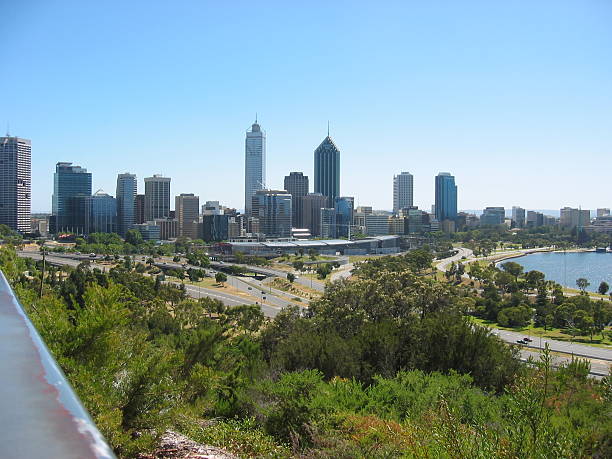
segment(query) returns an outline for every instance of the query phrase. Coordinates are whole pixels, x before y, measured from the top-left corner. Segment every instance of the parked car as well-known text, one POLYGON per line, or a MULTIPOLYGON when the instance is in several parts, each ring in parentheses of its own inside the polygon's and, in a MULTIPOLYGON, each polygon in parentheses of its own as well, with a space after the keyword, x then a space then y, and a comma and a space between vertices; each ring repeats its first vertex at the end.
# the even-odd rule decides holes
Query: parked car
POLYGON ((515 341, 518 343, 521 344, 526 344, 526 342, 521 339, 519 339, 515 341))
POLYGON ((533 341, 532 339, 528 337, 524 337, 523 340, 525 342, 529 342, 529 343, 533 341))

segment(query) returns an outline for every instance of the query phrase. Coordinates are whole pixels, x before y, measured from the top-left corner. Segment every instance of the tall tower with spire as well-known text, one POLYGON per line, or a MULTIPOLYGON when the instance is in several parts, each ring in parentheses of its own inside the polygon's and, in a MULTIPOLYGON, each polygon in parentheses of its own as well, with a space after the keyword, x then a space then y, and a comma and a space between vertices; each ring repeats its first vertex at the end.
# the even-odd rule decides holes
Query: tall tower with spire
POLYGON ((261 128, 257 121, 257 115, 254 123, 246 133, 245 146, 245 214, 251 217, 252 205, 252 199, 257 191, 265 188, 266 176, 266 134, 261 128))
POLYGON ((328 203, 334 203, 336 197, 340 196, 340 151, 335 144, 329 134, 329 124, 328 127, 328 134, 319 146, 314 150, 314 192, 322 194, 328 198, 328 203))

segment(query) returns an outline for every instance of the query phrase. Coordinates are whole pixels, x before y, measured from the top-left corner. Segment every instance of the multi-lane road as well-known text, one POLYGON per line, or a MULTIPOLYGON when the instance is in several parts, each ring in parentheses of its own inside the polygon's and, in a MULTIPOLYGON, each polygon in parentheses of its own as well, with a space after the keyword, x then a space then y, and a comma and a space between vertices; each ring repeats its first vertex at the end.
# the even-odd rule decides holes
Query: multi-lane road
MULTIPOLYGON (((227 284, 243 294, 227 293, 221 290, 208 288, 190 284, 185 284, 187 294, 194 298, 205 296, 219 300, 229 307, 245 304, 255 304, 260 306, 265 316, 273 318, 284 308, 291 305, 305 306, 309 303, 307 299, 272 288, 253 278, 247 278, 228 275, 227 284)), ((600 376, 608 373, 612 360, 612 348, 603 348, 531 336, 532 343, 520 345, 523 357, 536 356, 547 343, 550 350, 554 352, 557 363, 567 362, 574 356, 590 359, 593 374, 600 376)), ((92 258, 86 255, 64 254, 46 255, 47 262, 56 265, 66 265, 75 267, 84 261, 89 261, 91 265, 104 269, 107 267, 98 263, 103 257, 92 258)), ((442 271, 446 270, 451 263, 470 258, 472 254, 470 249, 460 248, 457 254, 438 263, 437 268, 442 271)), ((506 343, 514 344, 528 334, 497 329, 491 331, 506 343)), ((258 266, 248 266, 249 271, 273 277, 286 277, 286 272, 258 266)), ((169 268, 189 268, 190 266, 169 261, 156 263, 157 265, 169 268)), ((38 252, 21 251, 17 254, 22 257, 28 257, 38 260, 42 259, 42 254, 38 252)), ((313 282, 312 287, 322 291, 325 285, 320 282, 313 282)), ((337 278, 349 275, 351 269, 348 265, 337 278)), ((213 262, 212 267, 217 268, 229 266, 225 263, 213 262)), ((305 285, 310 286, 310 279, 299 278, 305 285)), ((145 262, 147 258, 136 256, 136 260, 145 262)), ((215 271, 207 269, 207 274, 214 275, 215 271)))

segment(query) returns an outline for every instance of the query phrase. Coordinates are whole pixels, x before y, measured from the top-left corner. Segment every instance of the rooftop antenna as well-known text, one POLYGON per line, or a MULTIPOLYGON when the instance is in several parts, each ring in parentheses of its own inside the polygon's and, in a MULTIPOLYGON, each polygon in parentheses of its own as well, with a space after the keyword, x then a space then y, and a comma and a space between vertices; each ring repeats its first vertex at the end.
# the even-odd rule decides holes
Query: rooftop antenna
POLYGON ((328 119, 327 126, 327 135, 329 138, 329 121, 328 119))
POLYGON ((257 112, 256 111, 255 124, 257 124, 258 120, 257 112))
POLYGON ((6 136, 9 137, 10 135, 10 124, 8 120, 7 123, 7 127, 6 136))

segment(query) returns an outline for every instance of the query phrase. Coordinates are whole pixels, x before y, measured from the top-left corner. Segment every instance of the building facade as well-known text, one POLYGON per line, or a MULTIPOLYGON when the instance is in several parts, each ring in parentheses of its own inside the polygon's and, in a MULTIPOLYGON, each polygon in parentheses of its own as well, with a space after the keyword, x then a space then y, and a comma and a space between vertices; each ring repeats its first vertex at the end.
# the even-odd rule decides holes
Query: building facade
POLYGON ((117 214, 117 233, 124 237, 128 230, 132 228, 134 224, 142 222, 137 221, 136 216, 137 179, 135 174, 123 173, 117 176, 116 194, 117 214))
MULTIPOLYGON (((202 218, 202 222, 200 225, 200 233, 199 237, 206 242, 217 242, 229 239, 229 226, 230 218, 236 218, 223 215, 215 214, 217 215, 204 215, 202 218)), ((241 232, 237 231, 238 234, 235 234, 234 237, 239 237, 241 232)), ((233 233, 236 233, 235 228, 233 233)))
POLYGON ((440 172, 435 178, 435 216, 438 221, 449 220, 454 220, 457 216, 457 187, 455 183, 455 177, 446 172, 440 172))
POLYGON ((321 212, 320 223, 321 221, 320 237, 328 239, 333 239, 337 238, 337 214, 335 208, 323 208, 319 211, 321 212))
POLYGON ((268 237, 291 237, 292 199, 291 195, 282 190, 257 190, 252 199, 252 215, 259 219, 259 231, 263 233, 268 237))
POLYGON ((114 197, 107 194, 100 190, 91 197, 91 213, 90 232, 93 233, 97 232, 102 233, 117 233, 117 215, 118 210, 117 201, 114 197))
POLYGON ((504 224, 505 218, 505 207, 486 207, 483 211, 483 213, 480 218, 481 226, 491 226, 504 224))
POLYGON ((245 212, 247 216, 251 216, 251 212, 253 197, 257 191, 265 188, 266 178, 266 134, 261 128, 256 119, 250 130, 247 131, 245 142, 245 212))
POLYGON ((23 233, 31 232, 31 140, 7 136, 0 138, 0 224, 6 225, 13 230, 23 233))
POLYGON ((401 172, 401 174, 393 176, 393 212, 397 215, 402 208, 409 208, 413 206, 413 176, 408 172, 401 172))
POLYGON ((561 227, 570 229, 577 228, 582 228, 590 224, 590 210, 573 208, 565 207, 560 210, 560 218, 559 223, 561 227))
POLYGON ((334 203, 336 197, 340 195, 340 151, 334 143, 328 133, 328 135, 314 152, 314 193, 320 193, 327 197, 329 203, 334 203))
POLYGON ((308 176, 306 176, 301 172, 290 172, 290 174, 284 178, 284 190, 291 194, 292 198, 292 226, 295 228, 303 228, 302 215, 302 197, 307 195, 309 192, 309 181, 308 176))
POLYGON ((525 209, 517 206, 513 206, 512 209, 512 218, 513 226, 517 228, 521 228, 525 227, 526 223, 526 218, 525 209))
POLYGON ((88 234, 90 221, 91 207, 90 209, 92 190, 92 174, 88 173, 86 169, 79 166, 74 166, 69 162, 58 162, 56 166, 56 171, 54 175, 54 191, 52 197, 52 208, 51 231, 55 233, 64 232, 79 234, 88 234))
POLYGON ((328 207, 328 198, 320 193, 309 193, 309 194, 301 198, 302 202, 302 221, 304 228, 310 229, 310 234, 315 237, 320 236, 320 231, 321 225, 320 220, 321 214, 320 209, 328 207))
POLYGON ((350 238, 351 228, 353 224, 354 206, 354 197, 338 197, 335 199, 335 203, 337 227, 337 237, 343 237, 350 238))
POLYGON ((188 237, 192 239, 198 239, 199 200, 199 197, 192 194, 181 194, 175 197, 175 211, 179 226, 178 231, 179 236, 188 237))
POLYGON ((144 178, 145 186, 145 200, 144 219, 148 222, 157 219, 167 218, 170 217, 170 178, 156 174, 151 177, 144 178))

